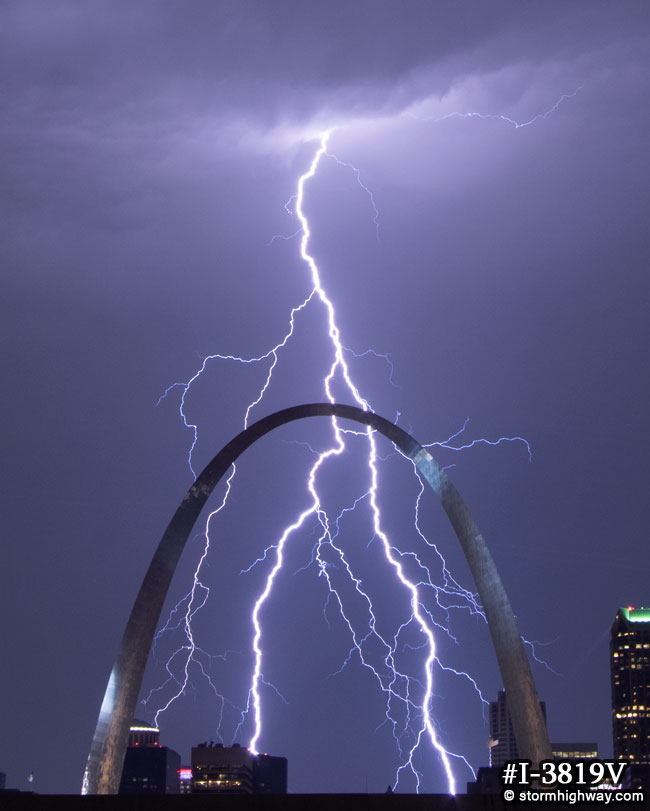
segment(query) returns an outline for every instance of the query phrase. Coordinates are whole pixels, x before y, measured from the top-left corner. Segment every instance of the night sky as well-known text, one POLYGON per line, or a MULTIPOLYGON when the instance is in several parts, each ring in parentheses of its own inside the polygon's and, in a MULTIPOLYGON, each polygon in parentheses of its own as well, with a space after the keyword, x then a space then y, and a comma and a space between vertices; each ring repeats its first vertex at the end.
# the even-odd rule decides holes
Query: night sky
MULTIPOLYGON (((452 444, 457 447, 479 438, 525 437, 533 454, 518 440, 464 450, 432 449, 464 497, 492 550, 525 639, 539 641, 534 672, 553 741, 597 741, 602 756, 611 756, 608 634, 618 606, 650 604, 647 540, 649 402, 648 55, 650 11, 646 2, 237 2, 9 0, 0 9, 1 115, 2 548, 1 565, 0 765, 9 786, 49 793, 77 793, 108 675, 135 595, 157 543, 192 478, 187 461, 193 435, 179 417, 180 386, 156 405, 169 385, 191 379, 209 354, 261 357, 285 338, 290 312, 308 297, 312 283, 299 249, 298 225, 290 200, 326 129, 332 129, 328 152, 304 190, 313 253, 336 314, 352 377, 376 412, 398 422, 421 442, 442 442, 470 422, 452 444)), ((384 792, 403 761, 375 678, 350 651, 351 638, 311 555, 319 530, 312 519, 291 539, 276 589, 262 611, 265 646, 262 751, 288 757, 290 791, 384 792)), ((188 762, 191 745, 210 739, 231 743, 246 700, 252 663, 250 613, 273 557, 241 575, 311 502, 304 482, 315 455, 333 443, 328 422, 311 420, 277 430, 242 457, 226 509, 211 522, 211 548, 200 574, 210 596, 192 623, 197 652, 186 695, 160 716, 161 738, 188 762)), ((196 472, 243 427, 245 411, 267 380, 270 359, 255 365, 213 359, 185 397, 186 420, 199 428, 193 459, 196 472)), ((324 400, 323 378, 333 360, 324 307, 315 299, 295 316, 294 335, 278 355, 271 384, 250 419, 290 405, 324 400)), ((408 597, 383 560, 366 499, 340 520, 340 542, 376 607, 377 626, 390 639, 408 617, 408 597)), ((467 680, 435 666, 432 710, 441 742, 476 767, 487 764, 488 729, 483 704, 467 680)), ((435 610, 430 587, 421 596, 434 618, 451 632, 435 631, 441 664, 471 673, 488 702, 502 686, 485 622, 466 608, 435 610)), ((396 548, 418 554, 440 581, 441 564, 412 524, 419 485, 410 466, 380 437, 378 471, 384 530, 396 548)), ((365 441, 351 436, 347 450, 318 476, 323 505, 333 519, 369 489, 365 441)), ((421 496, 420 526, 463 588, 474 588, 456 538, 433 494, 421 496)), ((147 672, 138 717, 149 721, 174 693, 164 661, 185 639, 179 629, 161 635, 147 672)), ((204 546, 202 519, 179 565, 163 618, 188 592, 204 546)), ((400 636, 396 657, 415 679, 424 679, 422 637, 410 626, 400 636)), ((439 758, 425 742, 415 756, 423 792, 447 790, 439 758)), ((331 553, 327 570, 340 579, 354 623, 368 626, 367 609, 331 553)), ((396 736, 407 753, 410 739, 398 710, 396 736)), ((461 789, 472 773, 456 758, 453 769, 461 789)), ((249 717, 234 739, 247 746, 253 731, 249 717)), ((415 791, 413 775, 404 771, 398 790, 415 791)), ((338 400, 353 402, 340 380, 334 385, 338 400)), ((182 656, 169 669, 182 679, 182 656)), ((377 643, 367 656, 381 661, 377 643)))

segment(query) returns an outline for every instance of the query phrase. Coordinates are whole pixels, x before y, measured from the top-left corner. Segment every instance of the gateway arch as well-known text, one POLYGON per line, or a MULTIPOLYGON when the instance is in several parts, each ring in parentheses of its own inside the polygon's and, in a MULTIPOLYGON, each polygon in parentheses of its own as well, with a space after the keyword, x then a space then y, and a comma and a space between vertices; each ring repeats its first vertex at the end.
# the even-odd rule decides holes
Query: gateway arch
POLYGON ((177 563, 201 511, 219 481, 241 454, 260 438, 281 425, 308 417, 337 417, 366 425, 380 432, 411 460, 439 498, 463 549, 485 613, 505 690, 520 758, 530 759, 535 764, 551 756, 550 744, 529 662, 504 587, 486 543, 458 491, 428 451, 402 429, 378 415, 349 405, 318 403, 291 407, 262 418, 236 436, 212 460, 197 478, 182 500, 162 538, 144 578, 125 629, 119 651, 106 688, 83 779, 82 794, 117 794, 129 734, 152 641, 177 563))

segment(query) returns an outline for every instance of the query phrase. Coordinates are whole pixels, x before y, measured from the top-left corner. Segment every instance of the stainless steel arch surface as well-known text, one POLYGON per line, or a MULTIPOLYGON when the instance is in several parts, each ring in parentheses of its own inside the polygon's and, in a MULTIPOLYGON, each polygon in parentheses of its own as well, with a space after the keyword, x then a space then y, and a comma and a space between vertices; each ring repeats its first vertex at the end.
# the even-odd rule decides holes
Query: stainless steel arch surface
POLYGON ((318 403, 290 407, 263 418, 240 433, 217 454, 197 478, 182 500, 160 542, 145 576, 128 621, 103 700, 83 779, 82 794, 115 794, 118 790, 131 725, 153 637, 176 565, 198 517, 209 496, 226 471, 249 446, 276 427, 306 417, 336 417, 364 424, 380 432, 409 457, 440 499, 465 554, 485 612, 506 693, 520 757, 536 763, 551 756, 549 741, 528 659, 504 588, 489 550, 459 493, 427 450, 402 429, 376 414, 349 405, 318 403))

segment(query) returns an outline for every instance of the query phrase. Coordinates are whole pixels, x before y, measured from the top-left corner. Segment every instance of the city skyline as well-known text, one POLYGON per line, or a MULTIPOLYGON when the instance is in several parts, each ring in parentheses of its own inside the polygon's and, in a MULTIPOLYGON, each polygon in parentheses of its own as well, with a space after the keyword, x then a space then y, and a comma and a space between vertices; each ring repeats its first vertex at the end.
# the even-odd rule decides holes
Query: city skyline
MULTIPOLYGON (((642 507, 648 480, 648 256, 645 70, 650 18, 641 2, 565 9, 565 4, 469 3, 467 16, 445 4, 360 4, 350 16, 343 4, 278 5, 273 15, 250 4, 199 3, 189 15, 178 5, 100 3, 95 15, 73 0, 54 6, 35 0, 3 7, 8 110, 3 122, 3 320, 6 351, 3 487, 6 518, 0 593, 6 662, 0 676, 4 724, 0 760, 8 785, 44 792, 78 792, 101 697, 136 590, 171 513, 193 479, 186 460, 191 447, 196 471, 243 427, 244 415, 266 381, 270 366, 212 360, 190 392, 180 387, 213 355, 259 358, 287 335, 288 316, 311 290, 291 199, 328 130, 327 155, 304 186, 304 209, 323 286, 334 307, 348 366, 363 398, 433 449, 467 502, 496 560, 524 638, 537 643, 534 673, 554 740, 598 741, 601 756, 611 755, 609 629, 619 606, 648 604, 642 507), (43 760, 37 741, 54 743, 54 755, 43 760)), ((361 663, 313 556, 316 526, 312 523, 289 544, 279 588, 262 612, 265 658, 261 750, 286 754, 300 778, 291 791, 383 791, 408 753, 409 732, 385 719, 386 698, 361 663)), ((299 427, 270 440, 239 465, 228 506, 210 528, 214 543, 202 571, 210 598, 192 620, 198 655, 191 665, 187 694, 158 715, 164 739, 183 752, 196 739, 251 740, 251 714, 243 718, 253 658, 250 613, 267 575, 259 560, 306 504, 306 473, 331 438, 326 430, 299 427)), ((443 746, 478 767, 487 763, 487 709, 501 684, 487 629, 467 596, 474 588, 457 544, 433 498, 419 501, 419 527, 443 553, 463 607, 434 610, 431 586, 423 602, 437 628, 433 715, 443 746), (483 703, 471 683, 451 670, 469 672, 483 693, 483 703)), ((364 456, 354 449, 322 476, 323 503, 340 522, 341 542, 375 604, 378 627, 389 638, 408 615, 408 599, 387 578, 369 516, 364 456)), ((253 407, 253 420, 293 404, 324 400, 323 382, 331 357, 323 308, 315 299, 295 313, 295 333, 279 353, 265 400, 253 407)), ((182 636, 186 596, 204 549, 199 530, 183 556, 164 615, 178 632, 159 635, 136 716, 150 719, 166 706, 183 679, 182 656, 164 669, 182 636)), ((410 468, 385 442, 376 446, 383 529, 406 556, 418 551, 442 583, 447 571, 413 526, 419 486, 410 468)), ((430 748, 417 755, 423 791, 445 791, 440 759, 430 748)), ((400 666, 424 673, 418 634, 408 628, 399 639, 400 666)), ((351 621, 361 628, 366 610, 347 584, 351 621)), ((459 787, 472 776, 459 757, 453 760, 459 787)), ((416 779, 406 771, 401 790, 414 790, 416 779)), ((328 558, 329 572, 341 575, 341 562, 328 558)))

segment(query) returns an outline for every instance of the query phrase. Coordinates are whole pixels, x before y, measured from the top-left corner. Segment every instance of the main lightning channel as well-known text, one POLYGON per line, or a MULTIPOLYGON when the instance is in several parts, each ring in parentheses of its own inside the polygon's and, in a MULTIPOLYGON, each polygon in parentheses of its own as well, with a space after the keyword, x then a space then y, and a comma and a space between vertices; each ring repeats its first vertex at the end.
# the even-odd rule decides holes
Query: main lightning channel
MULTIPOLYGON (((413 620, 427 639, 428 654, 424 668, 425 689, 419 709, 422 715, 423 724, 409 753, 410 764, 425 729, 433 747, 438 753, 443 764, 450 793, 455 793, 455 781, 450 762, 450 755, 439 741, 430 712, 433 695, 433 667, 436 660, 436 650, 433 631, 421 606, 421 599, 417 584, 408 579, 401 563, 382 528, 381 515, 377 498, 378 480, 376 443, 373 431, 369 426, 365 432, 369 448, 368 465, 371 484, 368 494, 371 508, 374 536, 380 539, 386 560, 409 595, 413 620)), ((255 664, 250 690, 255 728, 248 748, 255 753, 262 733, 262 721, 260 687, 263 677, 263 653, 260 614, 262 607, 271 594, 276 576, 282 567, 284 550, 290 535, 303 525, 308 516, 316 514, 323 528, 320 543, 326 538, 332 543, 327 515, 322 508, 316 485, 317 472, 328 458, 342 453, 345 447, 344 431, 333 416, 332 421, 335 445, 318 456, 309 473, 308 488, 312 498, 312 506, 300 515, 296 522, 286 529, 275 549, 275 563, 267 578, 265 587, 255 603, 251 617, 254 630, 253 644, 255 664)), ((332 387, 335 377, 339 374, 354 402, 364 411, 370 408, 368 401, 363 398, 353 380, 347 363, 333 304, 323 287, 317 263, 309 250, 311 231, 304 209, 305 186, 315 175, 322 158, 326 154, 331 131, 327 131, 320 137, 320 144, 306 172, 299 177, 295 199, 295 212, 301 227, 300 256, 309 268, 314 292, 326 310, 328 334, 333 351, 333 361, 324 380, 325 395, 330 402, 335 403, 332 387)), ((341 599, 328 578, 329 593, 335 592, 342 616, 346 621, 362 663, 367 665, 362 650, 350 622, 345 615, 341 599)), ((385 660, 394 681, 400 676, 390 664, 394 651, 388 646, 389 651, 385 660)), ((375 632, 372 604, 366 593, 362 592, 368 601, 372 619, 370 631, 375 632)), ((328 574, 320 558, 321 573, 328 574)), ((373 671, 381 683, 381 677, 371 665, 373 671)), ((356 587, 360 589, 359 582, 355 579, 356 587)), ((350 577, 354 578, 348 566, 350 577)))

